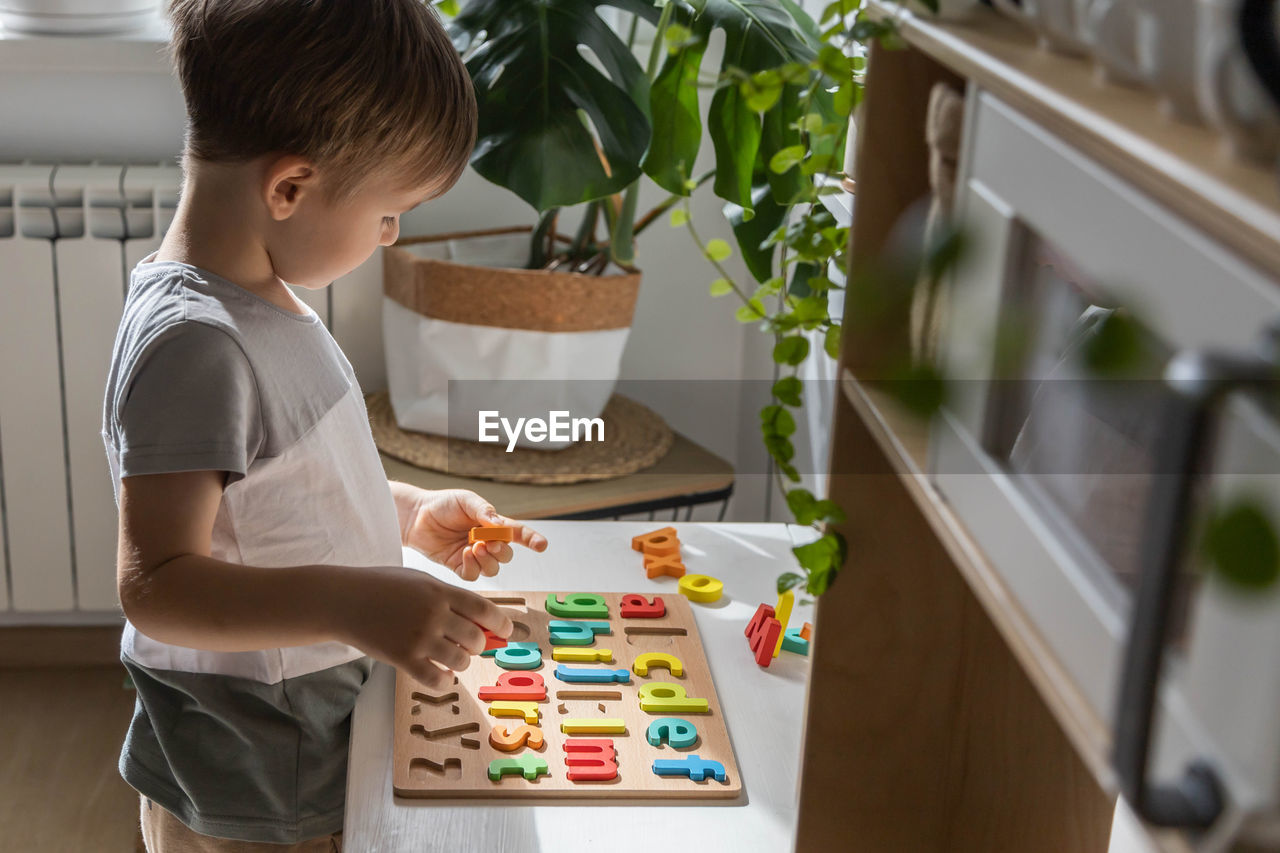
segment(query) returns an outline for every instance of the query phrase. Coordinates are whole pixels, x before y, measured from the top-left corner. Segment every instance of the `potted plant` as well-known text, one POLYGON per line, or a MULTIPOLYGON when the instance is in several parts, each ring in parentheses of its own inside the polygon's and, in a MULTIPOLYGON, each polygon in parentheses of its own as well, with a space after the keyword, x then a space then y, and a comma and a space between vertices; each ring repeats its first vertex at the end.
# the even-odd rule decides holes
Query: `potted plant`
MULTIPOLYGON (((757 279, 771 279, 774 250, 760 245, 811 181, 799 173, 773 173, 766 165, 795 151, 801 121, 837 122, 841 95, 850 96, 852 82, 830 94, 807 63, 830 56, 812 20, 791 1, 746 4, 721 0, 471 0, 460 10, 450 1, 435 4, 452 17, 449 32, 472 77, 479 108, 478 136, 471 163, 480 175, 518 195, 534 209, 537 220, 526 228, 412 238, 386 250, 384 320, 390 390, 397 421, 404 428, 475 438, 474 421, 457 414, 484 405, 475 400, 448 399, 448 379, 597 380, 501 384, 502 409, 520 415, 563 407, 587 418, 599 413, 613 389, 640 282, 635 239, 667 210, 707 181, 724 200, 743 258, 757 279), (689 174, 701 141, 703 118, 698 100, 699 73, 708 38, 717 27, 726 33, 725 52, 705 119, 715 148, 715 168, 698 177, 689 174), (663 203, 637 217, 639 182, 648 178, 671 194, 663 203), (449 293, 475 292, 479 283, 485 296, 469 330, 449 293), (631 50, 641 19, 656 27, 644 67, 631 50), (568 207, 582 210, 581 225, 571 237, 556 233, 558 215, 568 207), (596 12, 603 5, 623 12, 626 36, 610 28, 596 12), (806 70, 784 80, 770 69, 789 63, 806 70), (457 358, 461 334, 472 336, 467 359, 457 358)), ((722 259, 732 251, 724 240, 707 244, 708 255, 722 259)), ((825 162, 839 162, 833 145, 825 162)))

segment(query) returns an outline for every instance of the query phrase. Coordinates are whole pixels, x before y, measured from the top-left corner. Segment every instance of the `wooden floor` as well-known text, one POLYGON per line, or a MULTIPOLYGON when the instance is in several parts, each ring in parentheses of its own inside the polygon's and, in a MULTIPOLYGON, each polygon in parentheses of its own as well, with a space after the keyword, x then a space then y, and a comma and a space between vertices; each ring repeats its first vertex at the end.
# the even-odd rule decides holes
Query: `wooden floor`
POLYGON ((138 795, 120 778, 116 765, 121 745, 134 705, 134 691, 124 686, 125 671, 118 662, 113 665, 0 668, 0 849, 12 851, 133 853, 138 835, 138 795))

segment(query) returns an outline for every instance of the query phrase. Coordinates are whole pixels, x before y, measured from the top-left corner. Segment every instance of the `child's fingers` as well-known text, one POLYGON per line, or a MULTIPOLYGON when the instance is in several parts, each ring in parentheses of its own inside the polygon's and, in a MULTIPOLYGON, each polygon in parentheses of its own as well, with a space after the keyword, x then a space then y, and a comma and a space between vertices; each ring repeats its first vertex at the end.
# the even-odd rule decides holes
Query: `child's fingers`
POLYGON ((540 552, 546 549, 548 543, 545 537, 526 525, 503 516, 499 516, 500 524, 511 527, 513 531, 513 541, 533 550, 540 552))
POLYGON ((476 558, 478 562, 481 574, 488 576, 493 576, 498 573, 500 566, 499 560, 493 554, 486 544, 484 551, 481 550, 481 546, 477 543, 476 550, 476 558))
POLYGON ((436 690, 443 690, 454 683, 452 673, 442 668, 429 659, 419 661, 411 671, 412 677, 428 688, 436 690))
POLYGON ((471 581, 477 579, 480 573, 480 565, 472 547, 465 547, 462 551, 462 562, 457 571, 462 580, 471 581))
POLYGON ((475 655, 484 650, 485 642, 485 637, 481 628, 470 620, 451 612, 443 619, 443 629, 445 637, 469 655, 475 655))
POLYGON ((509 637, 514 626, 505 612, 486 598, 464 590, 455 588, 451 597, 450 606, 454 613, 477 624, 480 628, 488 630, 500 637, 509 637))
POLYGON ((484 543, 485 551, 495 559, 499 563, 509 562, 515 554, 507 543, 496 541, 488 541, 484 543))

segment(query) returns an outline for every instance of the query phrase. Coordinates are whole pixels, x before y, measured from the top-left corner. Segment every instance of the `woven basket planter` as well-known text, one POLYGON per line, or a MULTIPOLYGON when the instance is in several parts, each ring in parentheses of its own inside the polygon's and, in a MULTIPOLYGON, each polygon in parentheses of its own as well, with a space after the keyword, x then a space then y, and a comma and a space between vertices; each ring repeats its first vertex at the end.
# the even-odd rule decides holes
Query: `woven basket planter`
MULTIPOLYGON (((389 393, 397 424, 403 429, 478 441, 480 411, 498 411, 503 418, 547 418, 552 411, 568 412, 572 418, 598 418, 612 394, 634 312, 641 274, 596 275, 515 268, 526 255, 530 231, 527 227, 402 239, 384 250, 383 324, 389 393)), ((523 437, 517 446, 556 449, 570 446, 571 440, 528 443, 523 437)))

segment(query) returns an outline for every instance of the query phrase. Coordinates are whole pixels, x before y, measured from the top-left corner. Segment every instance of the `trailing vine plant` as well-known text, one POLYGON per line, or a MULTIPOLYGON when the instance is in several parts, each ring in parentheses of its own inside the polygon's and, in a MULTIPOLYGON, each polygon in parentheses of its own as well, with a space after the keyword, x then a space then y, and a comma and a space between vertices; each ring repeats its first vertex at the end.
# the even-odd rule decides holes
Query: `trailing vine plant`
MULTIPOLYGON (((840 192, 847 121, 863 95, 863 46, 874 39, 887 48, 902 47, 893 16, 868 16, 862 0, 838 0, 827 4, 816 23, 792 0, 426 0, 453 19, 448 30, 474 82, 481 118, 472 165, 484 177, 526 200, 537 211, 527 266, 602 274, 610 262, 630 270, 636 261, 636 236, 669 211, 671 226, 684 227, 718 275, 709 285, 712 296, 735 296, 737 320, 758 325, 774 338, 773 359, 781 372, 760 415, 761 432, 780 489, 797 523, 818 529, 817 540, 794 549, 800 571, 779 576, 779 591, 802 585, 809 594, 822 595, 845 562, 848 545, 834 525, 846 518, 839 505, 802 487, 791 439, 803 401, 800 368, 811 353, 810 334, 818 331, 822 350, 836 358, 842 334, 841 318, 830 316, 828 294, 843 289, 859 334, 868 329, 922 277, 938 279, 962 256, 963 235, 950 230, 911 257, 881 258, 861 267, 843 287, 826 276, 831 266, 847 271, 848 227, 840 226, 821 203, 822 195, 840 192), (719 198, 751 281, 738 281, 723 264, 735 251, 724 239, 703 240, 690 215, 689 196, 708 181, 719 198), (715 168, 691 177, 703 130, 698 88, 715 88, 705 116, 715 155, 715 168), (559 210, 584 204, 582 223, 568 248, 557 250, 553 240, 559 210), (715 28, 725 32, 724 56, 714 82, 704 84, 700 70, 709 38, 715 28), (639 181, 646 177, 671 194, 646 214, 636 216, 639 181), (624 42, 594 14, 599 6, 611 6, 632 17, 624 42), (631 52, 640 18, 655 26, 655 37, 643 67, 631 52), (601 67, 587 63, 578 48, 590 47, 601 67)), ((1210 567, 1241 589, 1269 590, 1280 576, 1280 541, 1261 500, 1245 497, 1210 511, 1199 543, 1210 567)), ((911 411, 928 418, 944 403, 946 382, 935 365, 907 360, 888 367, 886 389, 911 411)), ((1123 365, 1139 328, 1131 315, 1116 313, 1095 343, 1094 366, 1101 375, 1123 365)), ((939 0, 894 0, 936 13, 939 0)))
MULTIPOLYGON (((725 239, 704 239, 695 225, 687 194, 670 213, 671 227, 683 227, 717 273, 709 288, 712 297, 734 296, 739 304, 734 315, 740 322, 755 324, 775 339, 771 355, 781 374, 771 386, 771 401, 760 411, 760 429, 777 484, 797 524, 817 529, 817 539, 793 549, 800 571, 783 572, 777 579, 778 592, 801 586, 810 595, 824 594, 846 560, 848 546, 844 536, 830 525, 845 521, 845 513, 834 500, 816 496, 801 484, 792 438, 797 428, 795 414, 803 407, 801 367, 811 353, 811 332, 829 357, 837 358, 842 334, 841 319, 830 314, 829 294, 845 288, 828 277, 829 268, 846 269, 849 228, 838 223, 821 201, 824 195, 840 193, 848 119, 861 98, 865 59, 854 45, 893 34, 892 23, 869 19, 860 12, 861 0, 839 0, 828 5, 808 33, 819 46, 807 61, 792 60, 751 72, 729 65, 717 79, 717 97, 737 97, 752 117, 740 124, 757 140, 768 134, 786 141, 764 156, 764 146, 757 150, 749 182, 750 208, 730 200, 723 208, 752 281, 739 281, 724 263, 734 251, 725 239), (785 104, 786 125, 770 127, 771 113, 780 102, 785 104)), ((676 65, 682 51, 703 49, 695 30, 682 21, 664 33, 676 65)))

